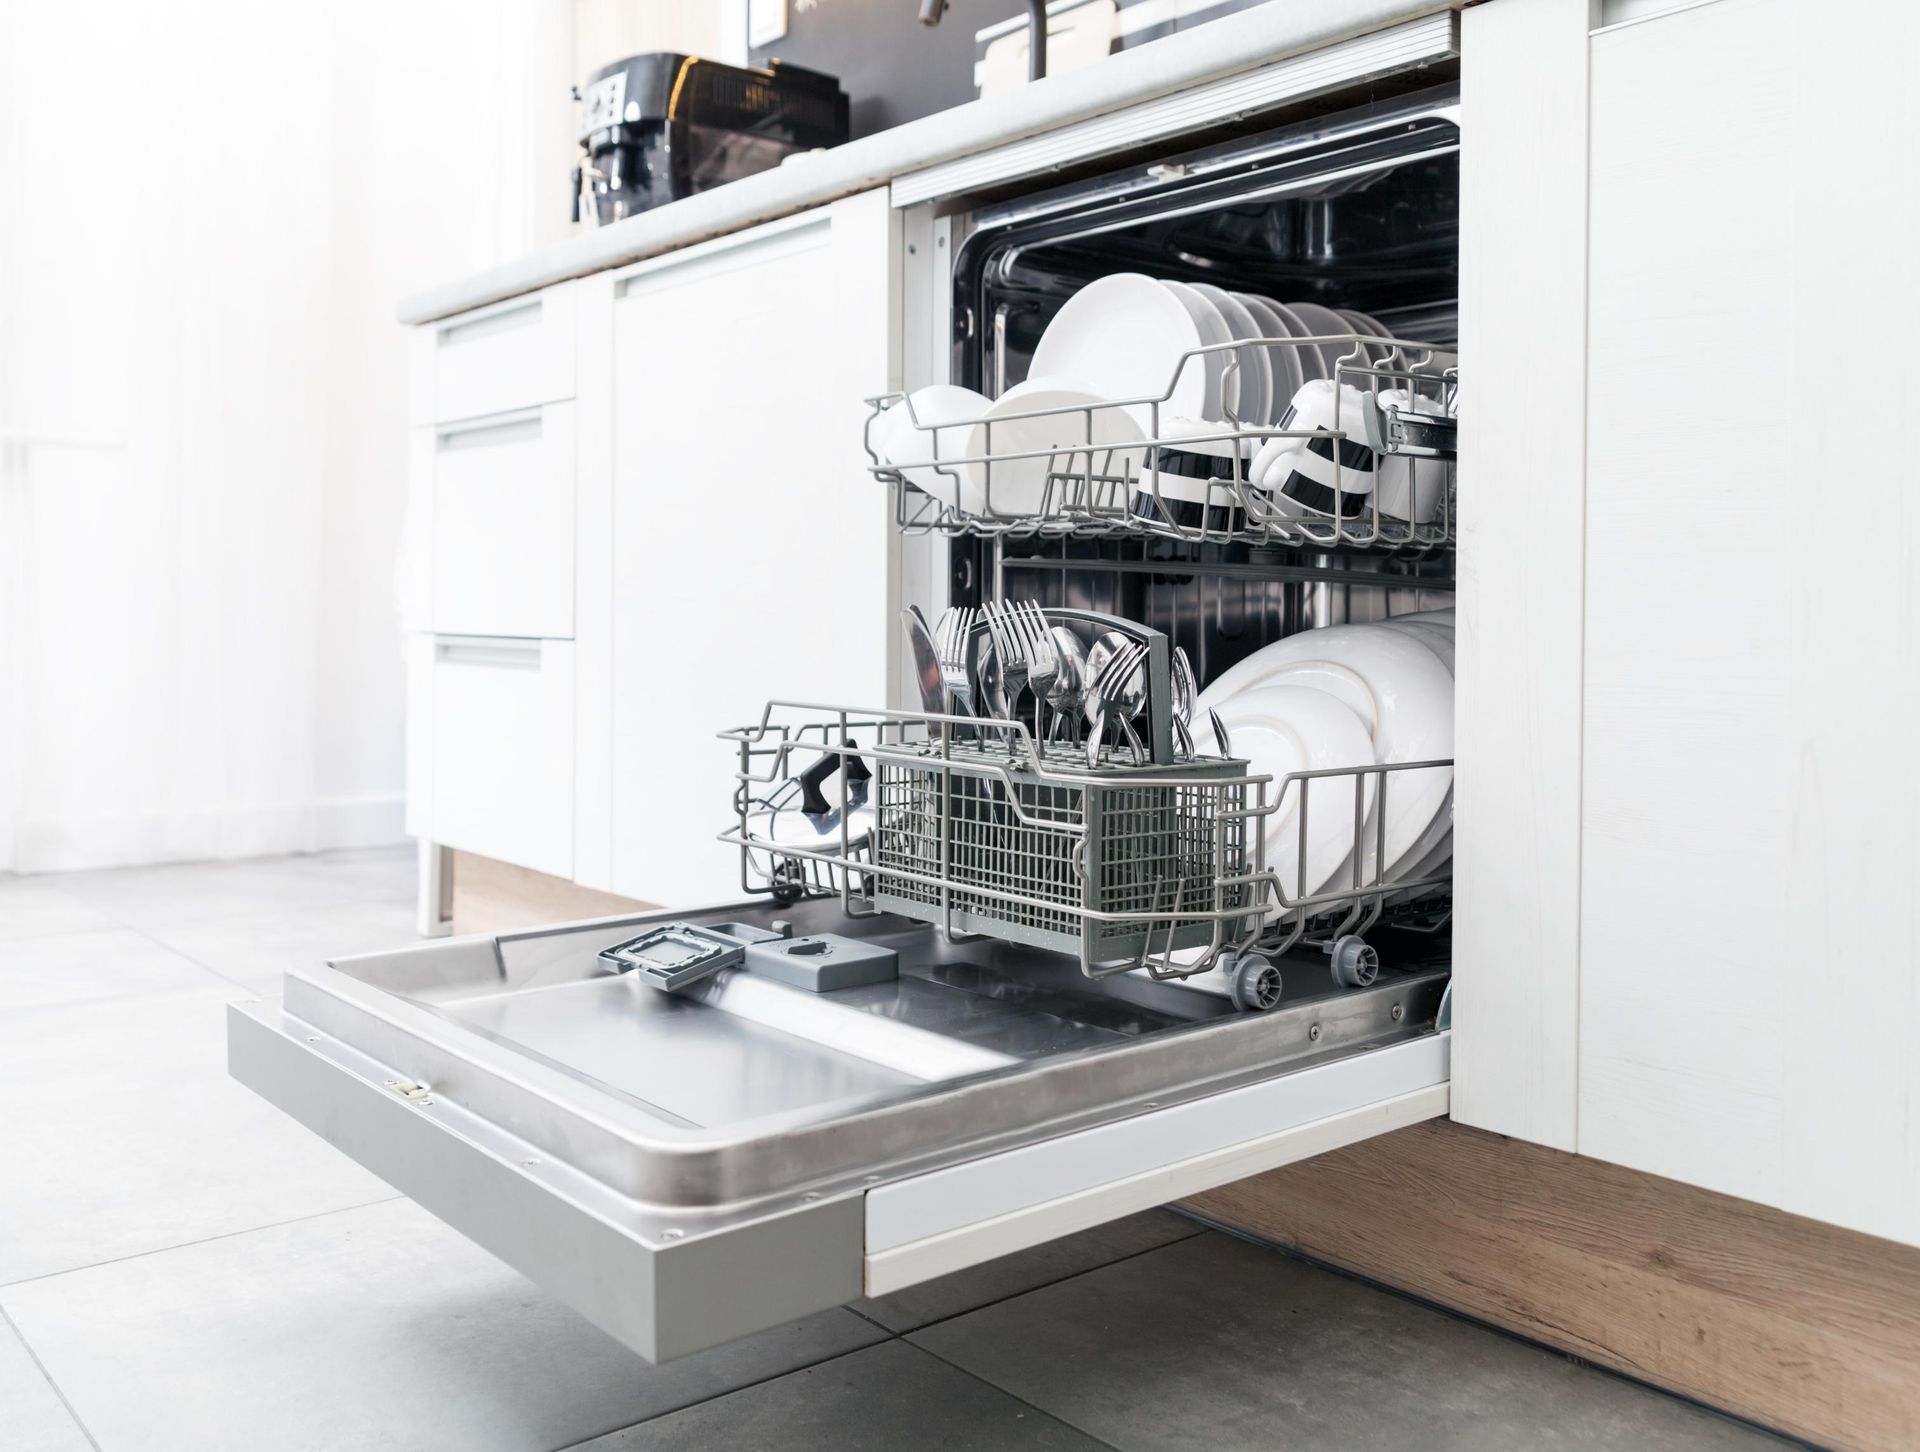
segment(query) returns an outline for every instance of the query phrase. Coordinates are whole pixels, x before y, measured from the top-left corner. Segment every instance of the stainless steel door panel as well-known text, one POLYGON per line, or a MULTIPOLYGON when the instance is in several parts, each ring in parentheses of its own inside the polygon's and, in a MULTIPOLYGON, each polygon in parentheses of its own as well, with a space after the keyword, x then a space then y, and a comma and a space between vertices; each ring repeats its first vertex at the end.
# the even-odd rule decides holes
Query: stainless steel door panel
POLYGON ((229 1007, 229 1072, 399 1190, 651 1361, 667 1360, 854 1299, 862 1293, 863 1209, 859 1194, 795 1203, 733 1221, 724 1235, 701 1234, 697 1223, 645 1212, 589 1175, 541 1152, 503 1127, 438 1096, 407 1100, 386 1084, 384 1067, 334 1041, 314 1037, 272 1003, 251 1002, 229 1007))
MULTIPOLYGON (((988 1167, 1004 1156, 1111 1143, 1112 1155, 1076 1153, 1074 1178, 1124 1181, 1165 1155, 1164 1117, 1196 1104, 1251 1105, 1211 1154, 1274 1129, 1276 1101, 1307 1115, 1405 1094, 1400 1078, 1323 1073, 1371 1050, 1432 1040, 1444 970, 1393 974, 1355 993, 1305 981, 1271 1014, 1237 1015, 1222 1000, 1173 986, 1061 976, 1053 956, 998 943, 950 946, 925 927, 890 918, 847 920, 830 904, 789 909, 800 931, 826 928, 885 941, 901 953, 901 981, 819 996, 735 971, 673 996, 599 968, 597 950, 633 934, 633 918, 499 938, 446 941, 290 973, 283 1003, 236 1004, 230 1011, 233 1074, 651 1359, 677 1355, 857 1297, 870 1263, 868 1193, 963 1166, 988 1167), (1137 1119, 1143 1131, 1088 1141, 1087 1132, 1137 1119), (1281 1099, 1234 1095, 1268 1082, 1281 1099)), ((894 1283, 962 1252, 887 1246, 894 1283)), ((1026 1238, 1045 1238, 1060 1215, 1105 1214, 1097 1195, 1026 1216, 1026 1238)), ((768 909, 746 905, 687 917, 768 919, 768 909)), ((990 1234, 977 1239, 977 1259, 1009 1247, 990 1234)), ((1424 1073, 1444 1084, 1444 1053, 1424 1073)))

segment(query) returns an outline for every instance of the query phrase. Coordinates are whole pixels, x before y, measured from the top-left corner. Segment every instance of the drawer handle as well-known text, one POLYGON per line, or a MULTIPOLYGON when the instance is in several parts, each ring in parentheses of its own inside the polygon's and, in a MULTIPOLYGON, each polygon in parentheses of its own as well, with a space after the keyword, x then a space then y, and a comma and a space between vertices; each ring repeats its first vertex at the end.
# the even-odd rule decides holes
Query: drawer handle
POLYGON ((537 639, 499 638, 438 639, 435 643, 435 659, 453 664, 513 669, 539 670, 541 664, 541 642, 537 639))
POLYGON ((538 324, 543 308, 542 298, 535 296, 518 304, 476 317, 458 320, 445 324, 438 330, 437 345, 444 347, 538 324))
POLYGON ((542 433, 542 414, 536 410, 530 413, 504 417, 496 417, 444 426, 437 432, 437 446, 442 451, 471 448, 501 447, 517 443, 540 440, 542 433))

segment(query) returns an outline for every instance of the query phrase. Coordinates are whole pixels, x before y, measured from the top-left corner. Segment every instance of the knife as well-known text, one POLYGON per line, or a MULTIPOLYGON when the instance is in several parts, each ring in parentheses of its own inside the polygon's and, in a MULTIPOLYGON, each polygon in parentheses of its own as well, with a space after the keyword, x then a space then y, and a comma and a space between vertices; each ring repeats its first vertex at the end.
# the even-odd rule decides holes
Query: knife
POLYGON ((950 707, 931 630, 925 616, 917 605, 910 605, 901 614, 912 654, 916 681, 924 711, 933 714, 950 714, 950 707))

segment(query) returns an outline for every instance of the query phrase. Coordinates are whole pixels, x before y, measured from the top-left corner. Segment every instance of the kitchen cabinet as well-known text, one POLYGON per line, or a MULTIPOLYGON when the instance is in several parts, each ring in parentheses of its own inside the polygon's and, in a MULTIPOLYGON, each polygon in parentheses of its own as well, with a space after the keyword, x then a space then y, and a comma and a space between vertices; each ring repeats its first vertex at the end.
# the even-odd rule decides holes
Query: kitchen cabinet
POLYGON ((1463 458, 1459 1015, 1457 1118, 1893 1239, 1920 1243, 1920 1061, 1910 1023, 1920 934, 1912 885, 1920 870, 1920 766, 1899 745, 1920 706, 1920 597, 1915 596, 1914 495, 1896 441, 1912 406, 1901 389, 1876 385, 1869 360, 1909 332, 1920 297, 1904 247, 1913 226, 1915 131, 1903 75, 1920 19, 1893 3, 1721 0, 1589 29, 1583 2, 1501 0, 1468 13, 1467 125, 1538 96, 1530 130, 1478 158, 1462 203, 1469 272, 1464 350, 1477 361, 1475 447, 1500 434, 1506 463, 1477 471, 1463 458), (1874 398, 1865 449, 1843 421, 1856 391, 1874 398), (1504 55, 1503 71, 1482 91, 1473 78, 1504 55))
POLYGON ((565 401, 431 427, 431 614, 433 630, 445 634, 481 634, 570 639, 574 629, 575 468, 575 404, 565 401))
POLYGON ((574 700, 573 644, 567 641, 451 636, 434 638, 431 671, 430 761, 426 767, 431 785, 430 819, 435 842, 558 876, 568 876, 572 868, 572 743, 574 700))
POLYGON ((611 431, 601 559, 609 634, 603 741, 582 743, 582 755, 607 752, 606 879, 587 884, 670 906, 710 902, 739 891, 738 855, 712 840, 728 816, 730 759, 716 732, 759 719, 770 698, 885 703, 887 657, 895 625, 888 604, 889 503, 863 466, 864 398, 886 391, 896 380, 898 225, 884 191, 874 191, 615 272, 607 285, 611 431))
POLYGON ((414 331, 410 396, 414 424, 442 423, 500 413, 573 397, 575 384, 574 284, 564 283, 456 315, 414 331))

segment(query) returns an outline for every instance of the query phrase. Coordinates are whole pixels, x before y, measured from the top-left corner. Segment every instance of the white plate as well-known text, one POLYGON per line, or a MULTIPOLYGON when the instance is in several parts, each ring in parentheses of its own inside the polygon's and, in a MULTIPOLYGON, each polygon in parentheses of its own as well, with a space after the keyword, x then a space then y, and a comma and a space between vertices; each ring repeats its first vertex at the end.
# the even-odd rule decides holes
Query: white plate
MULTIPOLYGON (((1273 402, 1273 373, 1267 350, 1262 348, 1247 348, 1234 351, 1239 363, 1235 376, 1238 391, 1234 413, 1242 424, 1263 425, 1270 419, 1273 402)), ((1230 335, 1235 339, 1254 339, 1267 336, 1263 326, 1239 298, 1212 284, 1195 283, 1192 288, 1214 306, 1224 320, 1230 335)))
POLYGON ((1418 640, 1429 648, 1446 668, 1450 676, 1454 674, 1454 641, 1452 628, 1429 621, 1400 616, 1372 622, 1382 628, 1396 631, 1418 640))
MULTIPOLYGON (((1453 755, 1453 683, 1449 672, 1427 644, 1378 625, 1352 624, 1301 632, 1273 643, 1221 674, 1200 695, 1194 715, 1195 724, 1205 720, 1207 709, 1222 709, 1241 693, 1287 677, 1287 672, 1305 661, 1345 668, 1364 681, 1379 705, 1373 743, 1380 763, 1450 759, 1453 755)), ((1452 768, 1388 773, 1386 781, 1386 858, 1388 874, 1399 875, 1434 845, 1427 833, 1451 791, 1452 768)), ((1370 869, 1378 827, 1368 822, 1367 864, 1370 869)))
MULTIPOLYGON (((1302 301, 1287 304, 1305 325, 1310 336, 1319 337, 1347 335, 1358 331, 1348 320, 1332 310, 1315 303, 1302 301)), ((1361 354, 1360 361, 1365 362, 1366 351, 1360 344, 1337 343, 1318 344, 1327 378, 1336 377, 1336 365, 1342 358, 1351 358, 1357 350, 1361 354)), ((1365 380, 1350 375, 1345 381, 1350 385, 1363 385, 1365 380)))
MULTIPOLYGON (((983 467, 975 486, 979 497, 966 507, 970 512, 1000 516, 1058 513, 1062 500, 1048 497, 1049 474, 1055 471, 1084 476, 1090 467, 1101 474, 1138 474, 1141 451, 1126 449, 1145 438, 1136 421, 1126 410, 1103 406, 1107 399, 1077 381, 1035 376, 1005 391, 967 436, 963 451, 970 456, 994 455, 990 472, 983 467), (1091 406, 1089 410, 1020 418, 1009 417, 1037 409, 1075 408, 1091 406), (1017 459, 1004 457, 1038 450, 1053 450, 1052 454, 1017 459)), ((1108 508, 1128 501, 1100 500, 1108 508)))
MULTIPOLYGON (((1202 418, 1206 396, 1206 376, 1197 365, 1177 369, 1182 354, 1205 343, 1190 310, 1155 279, 1136 273, 1117 273, 1095 280, 1072 295, 1046 327, 1029 366, 1031 376, 1071 378, 1108 400, 1162 399, 1172 380, 1173 392, 1162 405, 1162 412, 1190 418, 1202 418)), ((1146 403, 1133 403, 1128 408, 1143 432, 1151 426, 1152 412, 1146 403)))
MULTIPOLYGON (((1275 345, 1266 350, 1273 384, 1271 404, 1265 422, 1275 425, 1304 380, 1299 357, 1300 349, 1275 345)), ((1270 338, 1285 338, 1293 335, 1292 329, 1272 303, 1256 294, 1237 294, 1241 303, 1253 317, 1261 335, 1270 338)))
MULTIPOLYGON (((1288 773, 1369 765, 1374 761, 1373 745, 1363 722, 1332 696, 1301 684, 1271 684, 1241 693, 1218 708, 1235 756, 1248 760, 1252 773, 1273 776, 1268 799, 1278 807, 1266 820, 1266 865, 1276 872, 1283 891, 1290 900, 1320 891, 1351 854, 1356 795, 1364 815, 1371 808, 1374 790, 1371 778, 1330 777, 1314 781, 1309 792, 1304 863, 1300 843, 1301 784, 1281 785, 1288 773)), ((1195 716, 1195 747, 1206 754, 1218 751, 1209 720, 1204 714, 1195 716)))
MULTIPOLYGON (((1431 876, 1449 864, 1452 854, 1452 799, 1450 794, 1436 817, 1435 826, 1443 828, 1438 834, 1433 850, 1405 871, 1405 876, 1415 879, 1431 876)), ((1388 623, 1434 626, 1444 632, 1448 645, 1442 656, 1443 662, 1452 670, 1456 611, 1453 606, 1392 617, 1388 623)), ((1389 898, 1390 902, 1410 900, 1416 894, 1404 894, 1389 898)))
MULTIPOLYGON (((1354 309, 1335 309, 1336 314, 1346 320, 1354 332, 1372 337, 1385 339, 1390 336, 1381 324, 1371 316, 1354 309)), ((1368 353, 1376 364, 1385 364, 1392 351, 1389 347, 1368 345, 1368 353)))
POLYGON ((875 452, 917 487, 950 507, 960 504, 970 494, 978 496, 978 466, 935 465, 933 461, 966 456, 966 430, 951 425, 976 422, 988 412, 992 401, 974 390, 944 383, 923 387, 887 408, 875 424, 871 440, 875 452))
MULTIPOLYGON (((1200 418, 1210 422, 1222 420, 1227 409, 1237 407, 1237 379, 1227 379, 1227 355, 1223 352, 1211 352, 1188 360, 1183 372, 1203 370, 1206 389, 1204 408, 1200 418)), ((1163 278, 1160 284, 1188 309, 1205 344, 1211 346, 1231 342, 1232 337, 1225 319, 1214 305, 1196 289, 1187 284, 1163 278)))
MULTIPOLYGON (((1301 382, 1332 376, 1324 358, 1316 345, 1301 345, 1286 350, 1295 360, 1302 374, 1301 382)), ((1261 299, 1286 326, 1288 333, 1297 340, 1312 336, 1312 331, 1296 311, 1267 295, 1261 295, 1261 299)), ((1289 394, 1286 400, 1276 400, 1276 420, 1293 396, 1289 394)))

